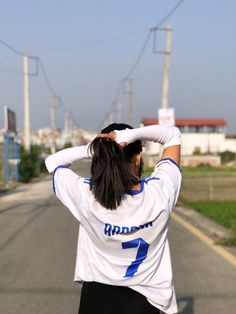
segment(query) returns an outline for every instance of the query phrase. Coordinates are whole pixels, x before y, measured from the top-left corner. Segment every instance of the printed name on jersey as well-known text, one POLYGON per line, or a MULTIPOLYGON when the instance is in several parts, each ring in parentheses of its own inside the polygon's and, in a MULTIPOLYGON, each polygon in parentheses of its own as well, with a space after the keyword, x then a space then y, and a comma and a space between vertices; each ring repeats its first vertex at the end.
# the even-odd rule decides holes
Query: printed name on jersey
POLYGON ((108 236, 111 236, 117 234, 124 234, 131 233, 138 230, 146 228, 153 227, 153 222, 151 221, 144 224, 137 226, 130 226, 132 227, 124 226, 112 225, 108 223, 105 224, 104 229, 104 234, 108 236))

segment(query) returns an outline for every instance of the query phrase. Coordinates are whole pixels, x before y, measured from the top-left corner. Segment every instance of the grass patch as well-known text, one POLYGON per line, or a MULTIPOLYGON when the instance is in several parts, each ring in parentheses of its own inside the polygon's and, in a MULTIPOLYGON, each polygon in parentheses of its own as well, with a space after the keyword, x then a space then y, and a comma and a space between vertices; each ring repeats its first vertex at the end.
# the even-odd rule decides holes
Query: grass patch
MULTIPOLYGON (((202 176, 210 176, 208 175, 217 176, 236 176, 236 168, 234 167, 216 167, 204 166, 201 166, 197 167, 181 167, 181 169, 184 177, 185 176, 202 176)), ((143 172, 143 177, 145 177, 149 175, 153 172, 153 168, 145 168, 143 172)))
POLYGON ((223 238, 217 241, 216 243, 221 245, 230 246, 236 246, 236 236, 233 236, 229 238, 223 238))
POLYGON ((233 237, 220 239, 217 243, 220 244, 230 246, 236 246, 236 202, 234 201, 210 201, 206 200, 208 201, 200 201, 190 202, 189 204, 192 208, 223 226, 231 230, 232 232, 232 236, 233 237))
MULTIPOLYGON (((217 243, 229 246, 236 246, 236 208, 235 193, 232 189, 235 183, 236 172, 236 168, 220 167, 215 168, 213 167, 204 167, 206 166, 193 168, 189 167, 182 167, 183 177, 183 181, 181 191, 178 200, 177 206, 188 207, 192 208, 200 213, 213 220, 224 227, 225 227, 232 231, 232 237, 224 239, 220 239, 217 243), (208 194, 212 196, 213 200, 205 200, 208 198, 208 194), (223 200, 217 200, 221 196, 223 200), (210 194, 210 183, 212 190, 210 194)), ((153 170, 153 167, 144 169, 143 177, 149 176, 153 170)))
POLYGON ((236 168, 230 167, 216 167, 202 166, 200 167, 182 167, 183 175, 186 176, 210 176, 208 175, 217 176, 236 176, 236 168))
POLYGON ((211 219, 212 219, 221 225, 227 228, 231 229, 236 232, 236 202, 234 201, 211 201, 207 200, 205 201, 199 201, 191 202, 189 203, 192 208, 206 216, 211 219))

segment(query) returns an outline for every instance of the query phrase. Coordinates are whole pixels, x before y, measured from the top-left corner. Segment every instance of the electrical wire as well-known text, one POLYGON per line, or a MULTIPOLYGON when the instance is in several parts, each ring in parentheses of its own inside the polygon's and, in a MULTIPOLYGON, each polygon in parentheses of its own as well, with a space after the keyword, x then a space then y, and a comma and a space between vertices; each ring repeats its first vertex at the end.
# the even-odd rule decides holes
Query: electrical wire
MULTIPOLYGON (((49 89, 53 96, 57 97, 63 105, 64 109, 66 108, 66 107, 62 101, 61 97, 57 96, 53 87, 49 79, 43 63, 41 59, 37 57, 32 57, 34 58, 38 61, 42 71, 43 76, 49 89)), ((0 38, 0 43, 7 48, 16 54, 22 57, 26 56, 24 54, 11 46, 7 43, 1 39, 0 38)), ((10 71, 2 66, 0 66, 2 69, 10 71)), ((10 57, 7 57, 0 61, 3 61, 5 60, 10 57)), ((28 57, 30 57, 29 55, 28 57)))
POLYGON ((184 1, 185 0, 181 0, 176 3, 176 4, 169 12, 168 14, 164 16, 156 26, 150 29, 139 53, 137 58, 127 74, 122 81, 120 81, 113 103, 117 101, 119 97, 122 90, 122 82, 125 80, 129 79, 130 77, 134 72, 138 66, 144 54, 150 38, 153 31, 154 31, 159 27, 168 19, 169 19, 180 6, 184 1))
POLYGON ((128 73, 125 77, 124 79, 126 80, 126 79, 130 78, 130 77, 135 70, 139 64, 143 55, 144 54, 148 43, 151 35, 152 31, 154 31, 164 23, 180 6, 184 1, 185 0, 181 0, 177 2, 177 3, 165 17, 161 19, 161 21, 154 27, 150 29, 139 54, 138 57, 128 73))
POLYGON ((124 35, 120 37, 115 37, 106 39, 102 39, 89 42, 80 43, 75 46, 61 47, 60 47, 49 49, 40 50, 40 52, 48 53, 49 52, 53 52, 58 51, 56 52, 65 51, 70 51, 82 48, 91 47, 93 47, 105 45, 118 42, 123 40, 138 36, 141 34, 147 32, 141 31, 139 32, 137 32, 124 35))
POLYGON ((158 29, 157 28, 161 26, 167 19, 169 19, 170 16, 173 15, 173 14, 182 4, 185 0, 181 0, 176 3, 176 4, 166 16, 154 27, 150 29, 150 31, 154 31, 158 29))
MULTIPOLYGON (((53 95, 57 95, 56 94, 53 88, 51 83, 48 78, 47 74, 42 61, 39 57, 38 60, 38 61, 41 67, 42 71, 44 77, 46 82, 49 89, 52 93, 53 95)), ((16 49, 11 46, 7 43, 1 39, 0 38, 0 43, 13 52, 18 55, 22 57, 26 56, 23 53, 16 49)))
POLYGON ((17 50, 1 39, 0 38, 0 43, 6 47, 7 48, 15 53, 20 56, 24 56, 25 55, 21 52, 17 50))
POLYGON ((48 78, 46 71, 43 64, 42 60, 39 58, 38 60, 39 64, 41 67, 42 72, 47 85, 52 94, 55 96, 57 95, 54 90, 50 81, 48 78))
POLYGON ((142 47, 140 52, 135 62, 125 77, 124 80, 126 80, 130 77, 137 67, 140 62, 143 55, 145 51, 151 35, 151 32, 149 31, 147 36, 142 47))
MULTIPOLYGON (((129 79, 130 77, 134 72, 138 66, 144 54, 152 32, 157 30, 164 22, 172 16, 177 9, 181 6, 184 1, 185 0, 181 0, 176 3, 176 4, 169 12, 167 15, 162 18, 156 26, 150 29, 139 53, 137 58, 127 74, 124 78, 124 79, 120 81, 113 103, 116 102, 122 90, 122 87, 123 81, 129 79)), ((41 67, 44 78, 49 89, 53 95, 59 98, 56 94, 48 77, 45 69, 41 59, 39 57, 38 59, 39 63, 41 67)), ((24 54, 7 43, 1 39, 0 38, 0 43, 7 48, 16 54, 22 57, 24 56, 24 54)), ((108 43, 114 41, 121 40, 121 38, 113 38, 108 40, 98 41, 94 44, 101 44, 108 43)), ((138 34, 136 32, 135 34, 131 34, 124 36, 126 37, 130 37, 138 34)))

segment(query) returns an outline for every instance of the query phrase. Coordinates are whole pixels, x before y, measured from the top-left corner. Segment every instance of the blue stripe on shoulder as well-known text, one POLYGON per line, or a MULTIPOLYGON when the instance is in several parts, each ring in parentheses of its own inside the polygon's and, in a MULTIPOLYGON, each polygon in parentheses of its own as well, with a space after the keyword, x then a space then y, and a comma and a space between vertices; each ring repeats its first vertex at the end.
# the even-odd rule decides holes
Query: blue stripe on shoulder
POLYGON ((88 184, 90 184, 91 180, 90 178, 84 178, 84 179, 83 183, 88 184))
POLYGON ((53 172, 53 176, 52 180, 53 186, 53 191, 55 195, 56 193, 55 182, 55 178, 54 178, 56 171, 60 168, 69 168, 66 166, 61 165, 57 167, 56 167, 54 171, 53 172))
POLYGON ((177 167, 181 173, 182 173, 182 172, 179 165, 172 159, 170 158, 164 158, 160 160, 157 164, 158 167, 158 164, 163 162, 168 161, 172 162, 176 167, 177 165, 177 167))
POLYGON ((144 182, 147 183, 150 181, 155 180, 160 180, 160 178, 156 177, 148 177, 144 179, 144 182))

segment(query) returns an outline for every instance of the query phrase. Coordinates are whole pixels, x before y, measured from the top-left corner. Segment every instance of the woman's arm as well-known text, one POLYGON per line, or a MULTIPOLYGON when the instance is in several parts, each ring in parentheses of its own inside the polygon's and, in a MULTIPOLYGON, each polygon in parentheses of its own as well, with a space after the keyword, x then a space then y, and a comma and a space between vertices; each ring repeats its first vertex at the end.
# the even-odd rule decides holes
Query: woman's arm
POLYGON ((145 127, 133 129, 128 129, 119 131, 115 131, 116 135, 115 139, 119 144, 126 143, 128 144, 133 142, 136 140, 145 140, 157 142, 163 145, 164 149, 161 159, 169 158, 175 161, 179 166, 180 160, 180 152, 181 138, 181 134, 178 128, 176 127, 157 125, 153 125, 145 127))
POLYGON ((49 156, 45 159, 46 168, 50 173, 54 171, 57 167, 62 166, 69 166, 74 162, 79 159, 91 157, 91 155, 89 149, 89 144, 87 145, 79 146, 65 149, 55 153, 49 156))
POLYGON ((171 159, 175 161, 177 165, 180 165, 181 153, 181 146, 179 145, 173 145, 175 146, 170 146, 164 149, 162 154, 161 159, 163 159, 167 158, 171 159))

